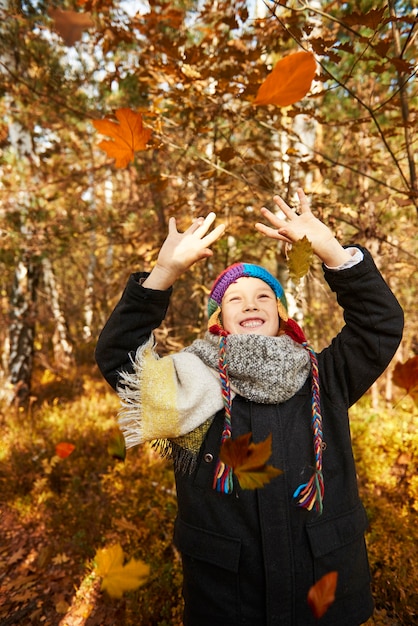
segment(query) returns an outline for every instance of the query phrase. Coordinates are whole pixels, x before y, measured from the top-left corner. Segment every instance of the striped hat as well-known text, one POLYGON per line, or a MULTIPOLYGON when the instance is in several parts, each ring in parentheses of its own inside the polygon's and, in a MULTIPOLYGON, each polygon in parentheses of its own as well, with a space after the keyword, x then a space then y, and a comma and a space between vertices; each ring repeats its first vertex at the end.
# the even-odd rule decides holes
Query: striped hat
MULTIPOLYGON (((298 505, 309 510, 314 509, 321 513, 323 505, 324 488, 322 470, 322 420, 321 411, 318 364, 315 352, 308 344, 303 332, 297 323, 288 316, 286 297, 282 286, 278 280, 263 267, 247 263, 235 263, 224 270, 214 281, 208 300, 208 329, 210 333, 219 336, 219 351, 218 368, 221 380, 222 392, 225 413, 221 444, 232 436, 231 407, 231 396, 226 349, 228 332, 223 328, 221 316, 222 300, 228 287, 242 277, 251 277, 263 280, 273 291, 277 298, 277 306, 279 318, 283 322, 284 332, 307 350, 311 363, 311 397, 312 415, 311 424, 313 436, 315 463, 315 469, 309 481, 301 485, 295 490, 294 495, 298 505)), ((224 493, 230 493, 233 488, 232 468, 226 466, 218 459, 214 477, 213 488, 224 493)))

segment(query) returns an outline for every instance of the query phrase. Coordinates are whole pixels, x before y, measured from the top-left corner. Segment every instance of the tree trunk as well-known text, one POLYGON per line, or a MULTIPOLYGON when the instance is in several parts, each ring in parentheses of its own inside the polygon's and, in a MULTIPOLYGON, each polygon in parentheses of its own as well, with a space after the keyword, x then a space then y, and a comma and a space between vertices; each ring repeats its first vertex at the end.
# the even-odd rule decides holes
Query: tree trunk
POLYGON ((44 258, 42 262, 43 276, 44 285, 48 296, 53 318, 55 323, 55 332, 53 338, 53 348, 56 365, 61 369, 66 369, 73 364, 73 349, 68 337, 67 327, 64 315, 61 307, 58 287, 52 265, 48 258, 44 258))
POLYGON ((29 398, 33 365, 35 326, 36 320, 35 307, 37 288, 39 277, 39 265, 27 258, 26 262, 20 261, 17 265, 11 298, 9 337, 10 350, 9 355, 9 371, 8 375, 11 391, 9 402, 21 406, 26 406, 29 398))

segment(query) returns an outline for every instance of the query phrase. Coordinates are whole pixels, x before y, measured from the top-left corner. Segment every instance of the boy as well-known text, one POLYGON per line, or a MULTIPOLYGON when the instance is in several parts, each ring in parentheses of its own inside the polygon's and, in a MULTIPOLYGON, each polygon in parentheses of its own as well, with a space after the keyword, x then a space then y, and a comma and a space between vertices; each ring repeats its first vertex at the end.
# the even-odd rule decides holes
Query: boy
POLYGON ((299 190, 300 216, 293 212, 280 197, 273 198, 285 215, 283 220, 264 208, 260 212, 271 225, 255 224, 261 234, 291 243, 306 235, 324 266, 324 276, 344 310, 345 327, 317 357, 295 323, 288 319, 285 295, 279 282, 261 266, 239 263, 227 268, 214 282, 208 304, 208 333, 183 351, 161 359, 154 353, 152 333, 164 319, 174 281, 194 263, 213 254, 209 247, 225 233, 223 224, 210 231, 216 215, 211 214, 194 222, 183 234, 177 231, 174 218, 170 219, 169 232, 151 272, 132 275, 121 298, 99 338, 95 357, 103 374, 123 400, 120 422, 128 446, 155 439, 160 449, 174 460, 178 505, 174 539, 183 559, 184 626, 308 626, 316 623, 306 601, 309 588, 326 573, 338 571, 336 599, 320 622, 326 626, 358 626, 369 618, 373 610, 368 563, 364 540, 367 518, 358 494, 347 412, 387 367, 401 339, 404 318, 400 307, 365 249, 358 247, 343 248, 326 225, 312 215, 303 191, 299 190), (222 442, 250 433, 255 444, 272 435, 272 454, 269 463, 283 472, 262 489, 242 490, 230 469, 218 458, 222 442))

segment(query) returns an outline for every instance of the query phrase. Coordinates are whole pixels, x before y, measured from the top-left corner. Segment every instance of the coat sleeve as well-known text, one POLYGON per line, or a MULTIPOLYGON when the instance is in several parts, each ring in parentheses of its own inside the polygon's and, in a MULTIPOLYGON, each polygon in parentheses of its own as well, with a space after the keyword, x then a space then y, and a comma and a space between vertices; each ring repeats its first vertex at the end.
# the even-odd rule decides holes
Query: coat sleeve
POLYGON ((144 278, 149 274, 143 273, 131 274, 120 300, 111 314, 99 336, 95 352, 96 361, 102 374, 109 384, 115 389, 118 383, 120 370, 133 371, 132 361, 138 347, 148 340, 152 331, 160 325, 166 314, 172 290, 160 291, 145 288, 138 282, 140 278, 144 278))
POLYGON ((319 356, 321 372, 321 386, 330 397, 337 392, 343 393, 346 406, 350 406, 358 400, 384 371, 393 357, 401 341, 403 329, 403 312, 398 302, 378 270, 369 252, 361 247, 365 258, 358 264, 346 270, 336 271, 324 269, 326 279, 332 291, 336 292, 338 302, 343 309, 345 325, 329 346, 319 356))

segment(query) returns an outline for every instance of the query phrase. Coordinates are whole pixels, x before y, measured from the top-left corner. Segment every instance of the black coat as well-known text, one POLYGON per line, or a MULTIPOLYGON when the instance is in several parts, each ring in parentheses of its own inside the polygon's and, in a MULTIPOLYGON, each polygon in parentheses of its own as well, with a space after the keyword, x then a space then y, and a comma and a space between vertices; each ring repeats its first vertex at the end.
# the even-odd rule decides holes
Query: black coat
MULTIPOLYGON (((345 327, 318 356, 324 441, 323 468, 325 492, 322 516, 295 506, 293 491, 312 475, 313 457, 310 380, 292 399, 277 405, 260 405, 236 395, 232 407, 233 438, 250 431, 255 442, 261 441, 273 432, 273 451, 269 463, 285 471, 263 488, 252 491, 236 489, 232 495, 219 494, 212 489, 214 465, 218 456, 223 420, 222 411, 217 415, 201 449, 197 469, 191 474, 176 474, 178 511, 174 540, 183 558, 185 610, 184 623, 188 626, 313 626, 316 622, 306 602, 309 588, 329 571, 338 571, 337 598, 320 622, 321 626, 356 626, 366 621, 373 611, 368 563, 364 539, 367 517, 359 498, 349 430, 348 408, 357 401, 386 368, 399 345, 403 326, 402 310, 380 274, 368 252, 363 250, 365 257, 357 266, 341 271, 325 270, 325 277, 344 311, 345 327)), ((164 318, 171 293, 144 289, 138 282, 138 274, 131 277, 120 301, 102 332, 96 350, 96 358, 103 375, 114 388, 117 384, 119 370, 132 368, 128 355, 144 342, 164 318)))

